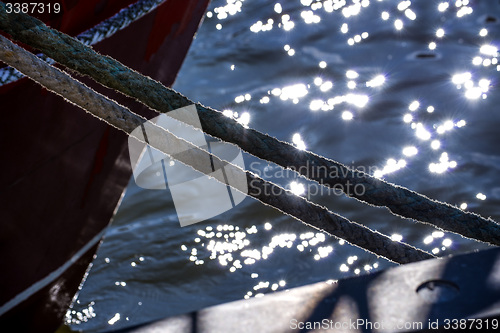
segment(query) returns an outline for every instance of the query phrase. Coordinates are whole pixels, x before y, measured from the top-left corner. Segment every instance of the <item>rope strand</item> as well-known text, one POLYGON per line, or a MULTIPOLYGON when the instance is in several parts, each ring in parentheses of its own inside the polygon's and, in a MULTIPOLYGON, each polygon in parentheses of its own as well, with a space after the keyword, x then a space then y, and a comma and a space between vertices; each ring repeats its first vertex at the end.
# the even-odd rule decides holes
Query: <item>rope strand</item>
MULTIPOLYGON (((246 129, 233 120, 225 117, 222 113, 200 104, 196 104, 203 131, 226 142, 232 143, 251 154, 297 172, 301 175, 320 184, 335 189, 338 185, 347 195, 374 206, 385 206, 395 215, 434 225, 440 229, 457 233, 463 236, 496 245, 500 245, 500 226, 494 221, 470 212, 465 212, 454 206, 434 200, 403 187, 388 183, 360 171, 351 169, 340 163, 307 151, 298 151, 294 146, 252 129, 246 129), (364 187, 363 193, 349 192, 348 187, 357 185, 364 187)), ((4 4, 0 2, 0 28, 21 42, 39 49, 65 66, 90 77, 103 85, 135 98, 153 109, 163 113, 193 104, 188 98, 152 79, 144 76, 109 57, 100 55, 91 49, 67 35, 47 27, 40 21, 25 14, 6 14, 4 4)))
POLYGON ((168 154, 185 164, 199 171, 214 177, 219 181, 272 207, 309 225, 345 240, 350 243, 394 262, 403 264, 433 258, 431 254, 401 242, 395 242, 386 236, 357 223, 351 221, 303 198, 294 195, 289 191, 271 182, 265 180, 228 162, 221 160, 216 156, 174 135, 170 132, 135 114, 125 107, 91 89, 62 71, 48 64, 0 35, 0 60, 14 67, 41 85, 59 95, 100 119, 134 137, 138 140, 144 142, 144 138, 134 136, 133 131, 140 126, 144 126, 144 132, 148 133, 148 144, 168 154), (218 171, 222 165, 229 179, 246 179, 245 187, 231 182, 227 182, 226 177, 219 173, 213 173, 210 163, 206 163, 211 157, 218 171))

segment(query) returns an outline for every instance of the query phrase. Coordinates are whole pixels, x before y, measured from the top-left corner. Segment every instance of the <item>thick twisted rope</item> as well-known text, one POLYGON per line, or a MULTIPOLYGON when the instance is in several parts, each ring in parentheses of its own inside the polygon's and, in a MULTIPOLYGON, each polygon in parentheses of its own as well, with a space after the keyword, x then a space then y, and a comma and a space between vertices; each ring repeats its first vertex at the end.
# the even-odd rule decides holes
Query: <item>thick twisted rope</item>
MULTIPOLYGON (((94 27, 74 37, 85 45, 93 45, 113 35, 117 32, 125 28, 135 21, 154 10, 166 0, 140 0, 122 9, 118 13, 108 19, 105 20, 94 27)), ((0 86, 13 82, 25 76, 13 67, 5 67, 0 69, 0 86)), ((38 57, 51 64, 55 64, 54 60, 42 54, 38 54, 38 57)))
MULTIPOLYGON (((221 140, 235 144, 251 154, 297 172, 307 178, 334 189, 339 187, 348 195, 371 205, 387 207, 393 214, 436 226, 441 229, 459 234, 463 236, 496 245, 500 245, 500 226, 494 221, 470 212, 465 212, 454 206, 434 200, 403 187, 388 183, 363 172, 349 168, 340 163, 307 151, 299 151, 294 146, 252 129, 244 128, 221 113, 200 104, 195 104, 204 132, 221 140), (363 191, 351 191, 352 186, 362 186, 363 191)), ((158 112, 166 112, 193 104, 188 98, 152 79, 144 76, 109 57, 101 55, 69 36, 48 27, 40 21, 25 14, 6 14, 4 4, 0 2, 0 28, 21 42, 41 50, 55 60, 67 67, 89 76, 100 83, 135 98, 158 112)))
POLYGON ((174 158, 191 167, 215 178, 222 183, 230 186, 305 223, 345 240, 350 243, 395 262, 400 263, 407 263, 432 258, 432 255, 407 244, 393 241, 387 236, 351 221, 303 198, 295 195, 281 187, 265 180, 228 162, 221 160, 216 156, 174 135, 170 132, 150 122, 126 108, 98 93, 56 68, 48 64, 0 35, 0 60, 14 67, 41 85, 66 99, 100 119, 143 142, 147 141, 150 145, 170 155, 174 158), (133 130, 141 126, 147 135, 147 139, 135 136, 133 130), (223 165, 226 174, 213 172, 210 160, 211 157, 216 170, 220 170, 223 165), (234 182, 238 179, 246 179, 245 184, 234 182))

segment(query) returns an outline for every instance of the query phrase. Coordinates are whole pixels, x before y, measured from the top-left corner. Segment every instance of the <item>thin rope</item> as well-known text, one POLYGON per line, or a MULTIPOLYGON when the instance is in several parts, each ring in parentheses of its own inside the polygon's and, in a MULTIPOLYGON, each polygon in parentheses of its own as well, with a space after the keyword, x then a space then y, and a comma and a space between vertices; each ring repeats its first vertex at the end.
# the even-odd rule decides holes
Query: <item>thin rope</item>
POLYGON ((0 60, 16 68, 36 82, 109 124, 125 132, 140 141, 145 142, 144 137, 134 136, 134 129, 142 126, 148 137, 147 143, 187 165, 216 179, 221 183, 231 186, 242 193, 247 194, 267 205, 271 206, 288 215, 309 225, 345 240, 350 243, 387 259, 401 264, 433 258, 433 255, 405 243, 392 241, 389 237, 345 218, 330 211, 273 183, 265 180, 228 162, 221 160, 216 156, 174 135, 170 132, 150 122, 121 105, 91 89, 62 71, 48 64, 0 35, 0 60), (209 161, 211 157, 217 170, 223 167, 225 172, 214 173, 209 161), (228 180, 246 179, 245 184, 228 180))
MULTIPOLYGON (((389 183, 365 173, 348 167, 340 163, 307 151, 300 151, 290 144, 254 130, 242 127, 235 121, 225 116, 220 112, 196 103, 197 112, 204 132, 221 140, 235 144, 252 155, 295 171, 301 175, 333 189, 340 188, 347 195, 374 206, 385 206, 395 215, 412 219, 424 223, 430 224, 440 229, 453 232, 463 236, 496 245, 500 245, 500 226, 494 221, 445 203, 437 201, 403 187, 389 183), (353 186, 362 186, 363 191, 352 191, 353 186)), ((194 103, 181 94, 148 77, 144 76, 109 57, 103 56, 69 36, 48 27, 40 21, 25 14, 5 14, 5 4, 0 3, 0 28, 21 42, 41 50, 58 62, 69 68, 91 77, 103 85, 119 91, 140 101, 153 109, 163 113, 190 105, 194 103)))
MULTIPOLYGON (((99 42, 113 35, 117 32, 125 28, 135 21, 154 10, 167 0, 140 0, 122 9, 118 13, 75 37, 79 41, 88 46, 97 44, 99 42)), ((0 86, 14 82, 24 77, 24 75, 12 67, 5 67, 0 69, 0 86)), ((42 54, 36 55, 50 64, 55 64, 54 60, 42 54)))

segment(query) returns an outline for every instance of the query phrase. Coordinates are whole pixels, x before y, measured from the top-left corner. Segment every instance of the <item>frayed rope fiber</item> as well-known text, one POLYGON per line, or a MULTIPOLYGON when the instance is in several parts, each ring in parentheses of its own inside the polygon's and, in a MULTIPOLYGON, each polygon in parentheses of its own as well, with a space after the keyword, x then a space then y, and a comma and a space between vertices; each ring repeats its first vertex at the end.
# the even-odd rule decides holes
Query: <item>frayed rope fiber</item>
POLYGON ((219 181, 236 189, 272 207, 309 225, 345 240, 350 243, 394 262, 403 264, 435 257, 430 254, 405 243, 392 241, 389 237, 345 218, 309 201, 305 198, 297 196, 277 185, 261 178, 230 163, 221 160, 216 156, 174 135, 170 132, 150 122, 121 105, 91 89, 62 71, 48 64, 0 35, 0 60, 14 67, 41 85, 83 109, 87 112, 113 126, 167 154, 198 171, 211 175, 219 181), (232 179, 246 179, 246 186, 236 186, 220 173, 212 173, 212 168, 206 168, 211 163, 204 163, 210 158, 219 171, 222 165, 226 173, 230 174, 232 179), (145 140, 134 135, 134 129, 142 126, 148 134, 145 140), (172 151, 183 152, 172 154, 172 151))
MULTIPOLYGON (((350 169, 340 163, 307 151, 298 151, 294 146, 252 129, 245 128, 232 119, 225 116, 220 112, 200 104, 196 104, 203 131, 210 135, 234 144, 251 154, 263 159, 296 171, 303 176, 331 188, 338 186, 345 190, 352 186, 364 186, 362 193, 345 193, 370 205, 387 207, 393 214, 436 226, 440 229, 453 232, 469 238, 500 246, 500 225, 494 221, 470 212, 465 212, 454 206, 434 200, 403 187, 388 183, 360 171, 350 169), (328 170, 321 173, 316 170, 328 170)), ((0 3, 0 29, 8 33, 15 39, 40 50, 64 66, 89 76, 103 85, 135 98, 158 112, 168 112, 194 103, 179 93, 148 77, 144 76, 109 57, 101 55, 73 38, 46 26, 40 21, 25 14, 6 14, 4 3, 0 3)))

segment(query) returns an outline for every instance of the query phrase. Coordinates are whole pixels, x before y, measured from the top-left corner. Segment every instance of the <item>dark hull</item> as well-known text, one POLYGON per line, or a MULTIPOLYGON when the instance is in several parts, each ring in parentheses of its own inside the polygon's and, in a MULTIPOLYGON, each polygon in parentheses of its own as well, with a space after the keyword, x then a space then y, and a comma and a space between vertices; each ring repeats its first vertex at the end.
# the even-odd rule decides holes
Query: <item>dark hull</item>
MULTIPOLYGON (((0 137, 2 144, 2 172, 0 178, 0 252, 2 256, 2 272, 0 276, 0 331, 14 331, 52 332, 58 327, 94 255, 104 229, 111 219, 131 174, 125 134, 107 125, 27 79, 16 82, 0 88, 0 102, 2 113, 0 125, 0 137)), ((100 53, 110 55, 125 64, 168 85, 172 85, 205 10, 208 0, 169 0, 157 9, 94 47, 100 53)), ((74 36, 110 16, 133 1, 87 1, 65 1, 64 17, 41 18, 55 27, 74 36)), ((155 114, 141 105, 83 79, 88 84, 137 112, 150 118, 155 114)))

